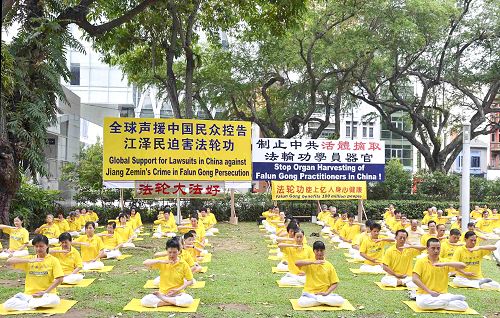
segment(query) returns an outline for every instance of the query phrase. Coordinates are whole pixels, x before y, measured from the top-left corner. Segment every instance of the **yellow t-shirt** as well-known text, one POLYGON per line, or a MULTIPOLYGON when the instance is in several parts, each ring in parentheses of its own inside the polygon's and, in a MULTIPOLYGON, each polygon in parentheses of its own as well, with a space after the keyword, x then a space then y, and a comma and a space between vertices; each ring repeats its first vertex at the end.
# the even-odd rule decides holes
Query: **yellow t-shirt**
POLYGON ((453 258, 454 253, 459 246, 454 245, 450 244, 449 239, 445 240, 441 240, 440 259, 441 259, 449 261, 453 258))
POLYGON ((351 225, 347 224, 341 229, 340 234, 340 236, 347 240, 348 240, 352 241, 359 233, 360 235, 360 226, 357 224, 355 224, 351 225))
POLYGON ((462 262, 467 265, 465 269, 462 270, 465 272, 471 272, 476 275, 472 277, 468 277, 457 272, 458 276, 475 279, 479 279, 483 278, 481 267, 482 258, 487 255, 488 255, 492 252, 487 250, 470 251, 464 246, 459 246, 456 250, 453 256, 453 260, 458 262, 462 262))
POLYGON ((447 208, 449 209, 445 209, 446 215, 450 217, 459 216, 460 212, 457 210, 453 208, 447 208))
POLYGON ((101 236, 100 237, 103 243, 104 249, 108 249, 110 250, 114 249, 120 244, 123 242, 121 236, 114 232, 112 236, 105 235, 101 236))
POLYGON ((122 242, 125 242, 129 240, 130 238, 134 233, 134 232, 129 224, 126 224, 125 227, 121 227, 121 225, 117 225, 116 230, 115 228, 115 233, 120 236, 122 242))
POLYGON ((449 218, 443 217, 436 217, 436 223, 437 225, 441 224, 445 225, 447 223, 448 219, 449 218))
POLYGON ((426 233, 421 236, 420 242, 422 246, 426 246, 427 242, 430 238, 437 238, 437 234, 432 234, 426 233))
POLYGON ((75 242, 89 243, 91 245, 89 246, 80 246, 81 250, 81 254, 83 262, 86 262, 94 260, 98 255, 100 251, 104 248, 103 242, 102 242, 101 238, 95 235, 91 238, 89 238, 86 234, 75 239, 75 242))
POLYGON ((133 216, 131 216, 131 219, 133 219, 135 223, 136 227, 136 228, 142 226, 142 219, 140 214, 138 213, 140 212, 135 212, 137 213, 133 216))
POLYGON ((386 220, 387 220, 394 217, 392 212, 390 210, 386 210, 384 214, 383 215, 383 219, 386 220))
POLYGON ((215 214, 214 214, 210 212, 209 214, 208 212, 208 216, 210 220, 210 223, 214 225, 217 224, 217 220, 216 219, 215 214))
POLYGON ((165 233, 168 232, 176 232, 178 231, 176 223, 174 219, 175 218, 169 217, 168 221, 164 219, 155 221, 154 224, 157 224, 161 226, 161 231, 165 233))
POLYGON ((429 215, 431 214, 427 214, 423 217, 422 222, 422 224, 425 225, 427 225, 431 220, 436 222, 437 224, 437 215, 435 214, 429 215))
POLYGON ((325 261, 325 263, 321 264, 313 264, 300 267, 306 273, 306 279, 304 287, 304 291, 311 294, 315 294, 321 292, 326 292, 330 287, 332 285, 339 282, 339 278, 333 265, 329 261, 325 261))
POLYGON ((85 217, 84 215, 80 214, 76 219, 79 225, 79 229, 83 229, 85 225, 86 222, 85 217))
MULTIPOLYGON (((28 231, 24 228, 20 227, 22 228, 11 229, 13 228, 6 228, 2 230, 4 233, 9 234, 9 249, 13 250, 17 250, 23 245, 29 243, 29 235, 28 231)), ((24 251, 26 248, 25 246, 24 251)))
POLYGON ((452 229, 456 229, 461 230, 461 226, 458 221, 456 221, 452 223, 450 227, 450 231, 452 229))
MULTIPOLYGON (((174 264, 154 264, 151 268, 160 270, 160 282, 159 287, 161 293, 166 294, 169 290, 174 289, 181 287, 184 283, 184 279, 189 280, 193 280, 193 275, 191 271, 190 267, 184 260, 180 259, 174 264)), ((168 257, 162 257, 158 259, 168 260, 168 257)), ((180 291, 181 294, 184 291, 180 291)))
POLYGON ((96 222, 100 219, 99 218, 96 212, 95 211, 91 211, 89 215, 89 221, 96 222))
MULTIPOLYGON (((22 270, 26 273, 25 285, 25 289, 24 293, 30 295, 46 290, 53 283, 56 278, 63 277, 64 273, 58 259, 49 254, 48 253, 42 262, 14 264, 12 268, 22 270)), ((36 259, 37 255, 30 255, 22 258, 29 259, 36 259)), ((49 292, 56 295, 56 287, 49 292)))
POLYGON ((474 219, 478 219, 482 217, 482 210, 477 211, 473 210, 470 214, 470 218, 474 219))
POLYGON ((66 219, 60 220, 61 219, 56 219, 55 218, 54 223, 58 226, 60 233, 68 232, 69 230, 69 225, 67 220, 66 219))
POLYGON ((353 247, 355 245, 359 247, 361 246, 362 241, 369 237, 367 232, 363 232, 358 234, 354 237, 352 243, 353 247))
MULTIPOLYGON (((52 254, 51 255, 55 257, 59 260, 61 266, 64 273, 64 275, 68 275, 72 273, 76 268, 83 268, 82 259, 79 252, 73 247, 71 247, 71 251, 67 253, 62 253, 60 252, 52 254)), ((63 250, 61 249, 63 248, 59 247, 58 248, 54 248, 54 250, 63 250)))
POLYGON ((80 228, 80 223, 76 220, 72 221, 69 219, 68 218, 69 231, 72 232, 81 232, 79 231, 83 228, 81 226, 80 228))
POLYGON ((296 260, 306 260, 315 258, 314 253, 311 247, 307 245, 303 244, 303 248, 293 247, 289 247, 281 248, 282 251, 286 256, 288 263, 289 272, 296 275, 302 272, 300 268, 295 265, 296 260))
POLYGON ((390 227, 391 231, 394 232, 398 231, 399 230, 404 230, 405 228, 405 226, 403 225, 401 220, 394 220, 394 221, 390 227))
MULTIPOLYGON (((384 241, 375 242, 371 237, 364 239, 361 244, 359 252, 367 255, 368 257, 376 259, 378 262, 382 262, 384 253, 384 247, 389 244, 392 242, 384 241)), ((370 261, 365 259, 364 264, 371 265, 376 265, 376 264, 370 261)))
MULTIPOLYGON (((414 273, 418 274, 421 280, 425 286, 431 290, 442 294, 447 293, 448 289, 448 273, 454 271, 454 269, 448 266, 442 267, 437 267, 432 265, 428 257, 425 257, 417 260, 414 267, 413 272, 414 273)), ((427 292, 419 287, 416 294, 427 294, 427 292)))
POLYGON ((50 226, 46 225, 48 224, 44 224, 43 226, 47 226, 49 227, 41 229, 39 234, 45 235, 46 237, 50 239, 53 238, 58 238, 60 234, 59 227, 55 224, 54 223, 50 226))
POLYGON ((395 244, 386 250, 384 254, 383 260, 383 264, 387 266, 397 274, 410 276, 412 274, 413 262, 414 257, 420 254, 419 250, 412 248, 404 248, 401 252, 397 248, 395 244))
POLYGON ((205 228, 201 222, 200 222, 195 230, 196 234, 196 239, 198 242, 202 242, 204 240, 206 233, 205 228))
POLYGON ((341 233, 340 232, 345 225, 348 224, 347 220, 341 219, 343 218, 338 218, 335 222, 333 228, 337 233, 341 233))
POLYGON ((484 232, 489 233, 493 232, 494 224, 494 220, 488 220, 481 218, 480 218, 475 225, 475 227, 484 232))
POLYGON ((180 258, 183 260, 191 267, 195 265, 195 262, 191 253, 185 249, 184 249, 181 251, 180 258))

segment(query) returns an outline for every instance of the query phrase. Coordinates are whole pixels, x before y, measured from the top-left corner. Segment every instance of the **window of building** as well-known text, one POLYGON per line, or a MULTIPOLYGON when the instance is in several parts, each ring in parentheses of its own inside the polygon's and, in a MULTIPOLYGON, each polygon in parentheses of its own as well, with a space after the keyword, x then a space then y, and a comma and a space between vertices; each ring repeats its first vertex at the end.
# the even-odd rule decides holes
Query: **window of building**
POLYGON ((373 138, 374 136, 374 123, 372 122, 363 122, 362 131, 362 137, 365 138, 373 138))
POLYGON ((386 161, 390 161, 388 160, 395 158, 400 159, 401 163, 406 167, 412 167, 413 163, 412 146, 410 145, 394 145, 386 144, 385 149, 386 161))
POLYGON ((357 128, 358 122, 356 121, 350 122, 352 121, 346 121, 346 137, 358 138, 357 137, 357 128), (352 131, 352 137, 351 134, 351 129, 352 131))
POLYGON ((480 156, 471 156, 471 168, 480 168, 480 156))
POLYGON ((71 77, 70 80, 70 85, 80 85, 80 64, 78 63, 71 63, 70 66, 71 77))

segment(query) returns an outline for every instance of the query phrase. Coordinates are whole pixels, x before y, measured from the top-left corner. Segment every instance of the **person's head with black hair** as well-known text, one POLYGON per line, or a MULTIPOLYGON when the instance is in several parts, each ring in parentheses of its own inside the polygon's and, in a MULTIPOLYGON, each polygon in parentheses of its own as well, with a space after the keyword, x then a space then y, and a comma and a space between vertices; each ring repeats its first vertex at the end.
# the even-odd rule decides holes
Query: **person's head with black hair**
POLYGON ((59 234, 59 242, 61 245, 61 247, 63 250, 70 251, 72 246, 71 243, 72 243, 72 239, 71 235, 67 232, 66 232, 59 234))
POLYGON ((450 230, 449 239, 450 243, 457 243, 460 239, 461 234, 460 230, 456 229, 452 229, 450 230))
POLYGON ((473 231, 468 231, 464 234, 465 246, 468 248, 473 248, 476 246, 477 240, 477 236, 475 232, 473 231))
POLYGON ((39 234, 35 235, 32 241, 32 244, 34 248, 36 254, 38 258, 45 258, 49 251, 49 241, 47 237, 44 235, 39 234))
POLYGON ((45 219, 46 223, 46 224, 51 225, 53 224, 54 220, 54 218, 52 214, 47 214, 45 219))
POLYGON ((437 234, 437 226, 435 221, 429 221, 427 225, 428 225, 428 232, 431 234, 437 234))
POLYGON ((412 231, 416 231, 418 229, 419 221, 415 219, 412 219, 410 223, 410 226, 412 231))
POLYGON ((169 261, 173 262, 174 263, 178 261, 181 250, 181 245, 178 239, 174 238, 172 238, 167 240, 166 245, 166 249, 169 261))
POLYGON ((313 244, 313 251, 315 255, 315 259, 318 260, 325 260, 325 252, 326 248, 324 243, 321 241, 315 241, 313 244))
POLYGON ((121 225, 125 225, 127 220, 127 218, 125 214, 126 213, 121 213, 118 215, 118 219, 121 225))
POLYGON ((401 211, 397 210, 396 211, 395 209, 394 214, 395 219, 399 220, 400 219, 402 214, 401 211))
POLYGON ((374 222, 373 220, 369 219, 368 218, 365 222, 366 228, 369 230, 371 226, 374 222))
POLYGON ((15 227, 17 228, 21 228, 23 224, 23 216, 18 215, 18 216, 15 217, 13 221, 15 227))
POLYGON ((84 228, 85 228, 85 232, 88 237, 93 237, 95 233, 95 226, 94 222, 90 221, 88 221, 87 223, 86 221, 84 228))
POLYGON ((61 221, 65 219, 64 213, 62 210, 57 213, 57 218, 58 216, 59 221, 61 221))
POLYGON ((396 246, 399 247, 404 246, 408 237, 408 233, 407 231, 403 229, 398 229, 395 234, 396 246))
POLYGON ((191 226, 195 228, 199 227, 198 226, 198 223, 199 217, 197 213, 192 213, 194 214, 191 214, 190 218, 191 226))
POLYGON ((439 224, 436 226, 437 236, 437 237, 441 237, 445 236, 446 228, 447 227, 443 224, 439 224))
POLYGON ((475 222, 469 222, 467 225, 468 231, 474 231, 475 227, 475 222))
POLYGON ((135 207, 133 205, 130 210, 130 214, 132 217, 136 217, 135 216, 137 212, 135 207))
POLYGON ((115 232, 116 226, 116 222, 111 220, 110 219, 107 223, 106 229, 107 229, 108 234, 114 234, 115 232))
POLYGON ((195 237, 192 233, 188 232, 183 235, 183 245, 186 247, 193 247, 195 242, 195 237))
POLYGON ((440 247, 440 241, 436 238, 429 238, 426 243, 427 250, 428 256, 431 260, 438 260, 439 258, 441 245, 440 247))
POLYGON ((371 224, 370 229, 370 235, 372 239, 378 239, 381 228, 381 225, 375 222, 371 224))
POLYGON ((351 226, 354 223, 355 219, 355 215, 352 213, 348 213, 348 221, 351 226))
POLYGON ((298 245, 302 245, 303 243, 304 235, 304 231, 302 229, 298 228, 294 231, 295 244, 296 243, 298 245))

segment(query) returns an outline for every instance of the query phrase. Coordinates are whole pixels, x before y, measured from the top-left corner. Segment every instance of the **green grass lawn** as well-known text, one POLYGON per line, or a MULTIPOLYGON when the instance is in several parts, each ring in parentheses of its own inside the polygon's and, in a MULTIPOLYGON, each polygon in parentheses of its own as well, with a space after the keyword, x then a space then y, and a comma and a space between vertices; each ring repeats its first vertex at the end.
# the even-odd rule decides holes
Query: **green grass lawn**
MULTIPOLYGON (((262 234, 255 223, 241 223, 237 226, 226 224, 217 224, 221 234, 209 239, 213 246, 210 250, 213 254, 212 262, 207 264, 210 268, 206 274, 196 274, 195 278, 207 281, 205 288, 187 290, 193 297, 202 299, 197 314, 175 314, 175 317, 367 317, 409 317, 415 314, 400 301, 408 299, 405 291, 382 291, 373 282, 380 279, 381 275, 354 275, 348 270, 360 265, 347 263, 343 255, 344 250, 333 250, 331 244, 327 244, 328 250, 327 258, 334 264, 341 280, 337 292, 351 302, 357 310, 353 312, 348 311, 326 312, 294 312, 289 302, 289 298, 299 298, 302 289, 294 288, 278 288, 275 281, 280 278, 282 274, 271 274, 271 267, 278 262, 267 260, 268 250, 262 234)), ((141 313, 123 311, 123 307, 133 298, 140 298, 151 291, 142 288, 146 280, 156 278, 157 272, 146 269, 142 264, 143 260, 151 257, 156 252, 164 249, 165 240, 158 240, 146 236, 144 241, 136 242, 138 248, 122 251, 135 256, 122 261, 108 260, 105 265, 116 265, 112 272, 99 274, 93 273, 87 274, 87 278, 98 278, 93 284, 86 288, 58 289, 62 298, 73 299, 79 302, 64 316, 71 317, 121 317, 174 317, 165 313, 141 313)), ((500 315, 500 292, 490 292, 449 288, 451 292, 466 295, 470 306, 478 311, 482 316, 493 317, 500 315)), ((0 303, 23 289, 24 274, 7 269, 3 265, 0 269, 0 303)), ((500 282, 500 270, 493 261, 483 261, 483 273, 500 282)), ((313 232, 318 232, 320 227, 304 222, 303 226, 310 246, 316 238, 309 235, 313 232)), ((419 317, 441 316, 445 317, 454 315, 418 314, 419 317)))

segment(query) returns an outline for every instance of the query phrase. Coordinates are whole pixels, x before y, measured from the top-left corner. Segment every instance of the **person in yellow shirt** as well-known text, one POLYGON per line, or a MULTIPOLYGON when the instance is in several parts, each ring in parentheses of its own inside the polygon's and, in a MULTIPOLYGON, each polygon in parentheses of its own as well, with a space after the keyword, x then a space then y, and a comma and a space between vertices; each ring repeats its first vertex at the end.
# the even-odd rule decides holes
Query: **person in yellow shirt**
POLYGON ((438 211, 437 209, 436 224, 438 225, 443 224, 441 225, 445 225, 448 221, 449 218, 448 217, 443 215, 443 212, 440 208, 438 211))
POLYGON ((344 298, 337 294, 333 294, 339 283, 339 278, 333 265, 325 259, 325 244, 320 241, 315 241, 313 247, 314 259, 295 260, 295 265, 303 271, 306 277, 303 291, 301 296, 298 300, 298 305, 305 308, 322 305, 333 306, 342 306, 345 302, 344 298))
POLYGON ((420 309, 427 310, 432 310, 443 309, 453 311, 467 311, 468 305, 465 301, 465 297, 461 295, 456 295, 448 293, 448 274, 453 271, 463 269, 467 266, 463 263, 457 262, 443 262, 439 259, 440 251, 440 243, 438 239, 434 238, 430 238, 427 242, 427 257, 418 259, 415 264, 412 275, 413 281, 418 287, 416 297, 416 304, 420 309))
POLYGON ((95 211, 91 210, 88 211, 88 215, 89 221, 95 222, 94 223, 96 224, 96 228, 98 225, 99 217, 97 213, 95 211))
POLYGON ((121 239, 121 246, 127 248, 134 248, 135 244, 131 242, 137 237, 137 236, 133 230, 131 225, 130 222, 127 222, 127 215, 124 213, 120 213, 118 217, 119 221, 119 225, 116 226, 115 231, 120 237, 121 239))
POLYGON ((381 229, 381 225, 377 223, 373 223, 370 227, 370 236, 362 241, 360 248, 360 254, 365 260, 363 265, 361 265, 360 270, 363 272, 382 272, 383 270, 380 264, 381 264, 383 260, 384 250, 385 246, 389 244, 394 242, 395 240, 391 238, 380 238, 379 235, 381 229))
POLYGON ((54 223, 54 218, 52 214, 47 214, 45 221, 47 222, 35 230, 35 234, 41 234, 46 236, 49 240, 49 244, 57 244, 60 233, 58 226, 54 223))
POLYGON ((460 243, 461 232, 457 229, 451 229, 450 232, 449 239, 447 240, 441 240, 440 259, 447 261, 451 261, 453 258, 454 253, 458 247, 463 245, 463 243, 460 243))
POLYGON ((373 221, 371 220, 366 220, 365 224, 360 226, 360 231, 362 232, 355 236, 352 242, 351 248, 349 250, 350 257, 354 259, 360 260, 364 260, 364 258, 360 256, 359 250, 362 243, 364 239, 368 238, 370 235, 370 227, 373 223, 373 221))
POLYGON ((203 245, 205 244, 205 233, 206 235, 205 229, 202 223, 200 222, 199 221, 199 217, 197 213, 193 213, 190 218, 190 225, 186 225, 180 226, 178 228, 179 232, 181 230, 195 230, 196 234, 196 241, 203 245))
POLYGON ((73 237, 78 236, 80 235, 80 231, 81 229, 79 221, 76 218, 76 212, 72 211, 73 212, 70 212, 67 220, 69 227, 69 231, 68 231, 73 237))
POLYGON ((168 209, 164 209, 163 213, 163 217, 162 220, 155 220, 154 223, 158 225, 157 229, 153 235, 154 238, 169 237, 173 237, 175 236, 178 229, 177 225, 175 221, 174 217, 172 217, 170 212, 168 209))
POLYGON ((437 233, 436 238, 441 241, 447 239, 446 232, 446 226, 443 224, 438 224, 437 223, 436 228, 437 233))
POLYGON ((470 218, 476 220, 482 217, 482 210, 477 204, 472 211, 470 213, 470 218))
POLYGON ((436 222, 434 221, 429 221, 427 224, 428 228, 428 232, 423 234, 421 237, 420 241, 420 245, 425 246, 428 239, 432 238, 436 238, 438 235, 436 222))
POLYGON ((395 236, 396 243, 390 247, 385 251, 382 263, 382 268, 387 274, 381 279, 381 283, 385 286, 397 287, 398 286, 405 286, 411 289, 416 289, 416 285, 412 281, 413 258, 420 254, 421 251, 425 249, 423 246, 407 245, 406 242, 408 235, 407 230, 397 230, 395 236))
POLYGON ((72 245, 72 238, 70 234, 64 231, 59 237, 60 247, 54 248, 50 250, 50 254, 57 258, 61 265, 64 275, 63 284, 68 284, 72 285, 77 284, 83 280, 84 276, 78 272, 83 268, 83 263, 80 254, 72 245))
POLYGON ((337 246, 340 248, 350 248, 353 240, 356 236, 356 235, 360 234, 360 226, 359 224, 355 222, 355 217, 353 214, 349 214, 348 217, 348 223, 341 228, 340 233, 340 239, 343 241, 337 246))
POLYGON ((144 296, 141 300, 141 305, 145 307, 151 307, 153 308, 172 305, 182 307, 189 307, 194 301, 192 297, 184 291, 187 287, 193 284, 193 275, 187 263, 179 257, 181 251, 180 242, 175 239, 169 239, 166 244, 166 249, 169 256, 155 259, 149 259, 144 261, 144 265, 150 268, 160 270, 160 290, 152 294, 144 296))
POLYGON ((219 231, 215 226, 217 223, 216 219, 214 214, 210 212, 210 208, 202 208, 200 211, 200 220, 203 224, 205 228, 206 234, 206 236, 213 236, 217 233, 219 233, 219 231))
POLYGON ((138 211, 137 212, 135 207, 132 207, 130 211, 130 217, 132 222, 133 220, 134 224, 134 230, 140 230, 140 229, 143 225, 141 216, 139 212, 138 211))
POLYGON ((461 224, 462 218, 459 216, 458 216, 455 221, 451 224, 450 229, 450 230, 452 229, 456 229, 461 230, 461 224))
POLYGON ((482 236, 482 233, 478 231, 477 230, 475 227, 475 223, 473 222, 469 222, 467 225, 467 231, 463 232, 461 236, 460 241, 465 244, 466 239, 465 238, 465 234, 470 231, 475 232, 476 234, 476 244, 479 245, 483 241, 488 239, 484 236, 482 236))
POLYGON ((99 260, 100 252, 103 250, 104 246, 101 238, 95 235, 95 224, 92 222, 88 222, 84 225, 86 233, 78 238, 73 242, 73 245, 79 245, 81 250, 81 255, 83 262, 83 270, 89 270, 102 269, 105 265, 99 260))
POLYGON ((394 216, 395 208, 393 204, 390 204, 388 208, 386 208, 386 210, 384 214, 383 215, 383 219, 386 223, 389 219, 394 218, 394 216))
POLYGON ((317 218, 317 224, 322 226, 325 225, 325 221, 330 217, 330 211, 326 208, 324 208, 318 213, 317 218))
POLYGON ((60 233, 69 232, 70 230, 68 221, 65 219, 64 214, 63 212, 58 212, 58 216, 54 221, 54 223, 58 226, 59 230, 60 233))
POLYGON ((101 239, 103 243, 103 248, 100 252, 99 258, 103 258, 110 259, 116 258, 122 255, 119 249, 123 246, 123 241, 121 236, 115 232, 116 226, 116 222, 112 221, 109 221, 106 228, 106 232, 101 233, 97 234, 101 239))
POLYGON ((17 311, 32 310, 41 307, 55 307, 60 303, 60 299, 56 292, 56 288, 63 280, 64 273, 58 259, 48 253, 49 245, 49 240, 45 235, 36 234, 32 241, 36 255, 32 255, 20 258, 16 257, 9 258, 5 263, 14 269, 25 271, 26 275, 24 293, 19 293, 6 301, 3 305, 4 309, 8 311, 17 311))
POLYGON ((455 209, 451 203, 449 206, 449 208, 445 209, 446 215, 451 218, 458 217, 460 215, 460 211, 455 209))
POLYGON ((406 230, 408 233, 407 243, 413 245, 422 245, 421 242, 421 238, 424 233, 425 235, 425 231, 419 226, 419 221, 415 219, 411 219, 410 225, 406 230))
POLYGON ((298 267, 294 264, 297 260, 310 259, 314 258, 314 254, 312 248, 308 245, 303 243, 304 235, 304 231, 300 229, 296 229, 294 234, 295 240, 294 244, 286 243, 282 243, 278 244, 278 248, 285 254, 287 259, 289 272, 284 275, 280 280, 281 284, 299 286, 304 285, 305 281, 305 273, 298 267))
POLYGON ((347 213, 348 212, 344 211, 340 214, 340 217, 336 218, 335 221, 330 223, 330 228, 331 232, 330 237, 332 242, 337 243, 341 243, 342 241, 340 238, 340 232, 344 226, 348 223, 347 213))
POLYGON ((431 221, 433 221, 437 222, 437 208, 435 207, 433 207, 428 209, 427 214, 425 214, 423 218, 421 223, 423 224, 427 224, 431 221))
POLYGON ((75 216, 76 220, 79 225, 79 232, 84 233, 86 232, 85 228, 85 224, 86 224, 85 218, 81 211, 85 211, 85 209, 79 210, 80 209, 76 209, 75 212, 75 216))
POLYGON ((475 224, 476 231, 481 232, 479 233, 485 234, 492 233, 495 220, 496 219, 489 218, 489 212, 485 210, 484 210, 481 218, 479 218, 475 224))
POLYGON ((489 278, 484 278, 481 267, 483 257, 490 254, 497 249, 494 245, 482 246, 476 246, 476 242, 477 238, 475 233, 469 230, 465 235, 465 245, 457 248, 453 256, 453 261, 460 262, 467 264, 465 268, 457 271, 456 277, 452 280, 456 286, 463 287, 487 289, 500 289, 500 284, 497 282, 489 278))
POLYGON ((27 230, 23 226, 23 216, 18 216, 13 219, 14 227, 9 226, 0 224, 0 230, 9 235, 9 245, 8 249, 0 253, 0 259, 2 259, 14 256, 17 257, 27 256, 29 253, 27 247, 29 244, 29 234, 27 230))

